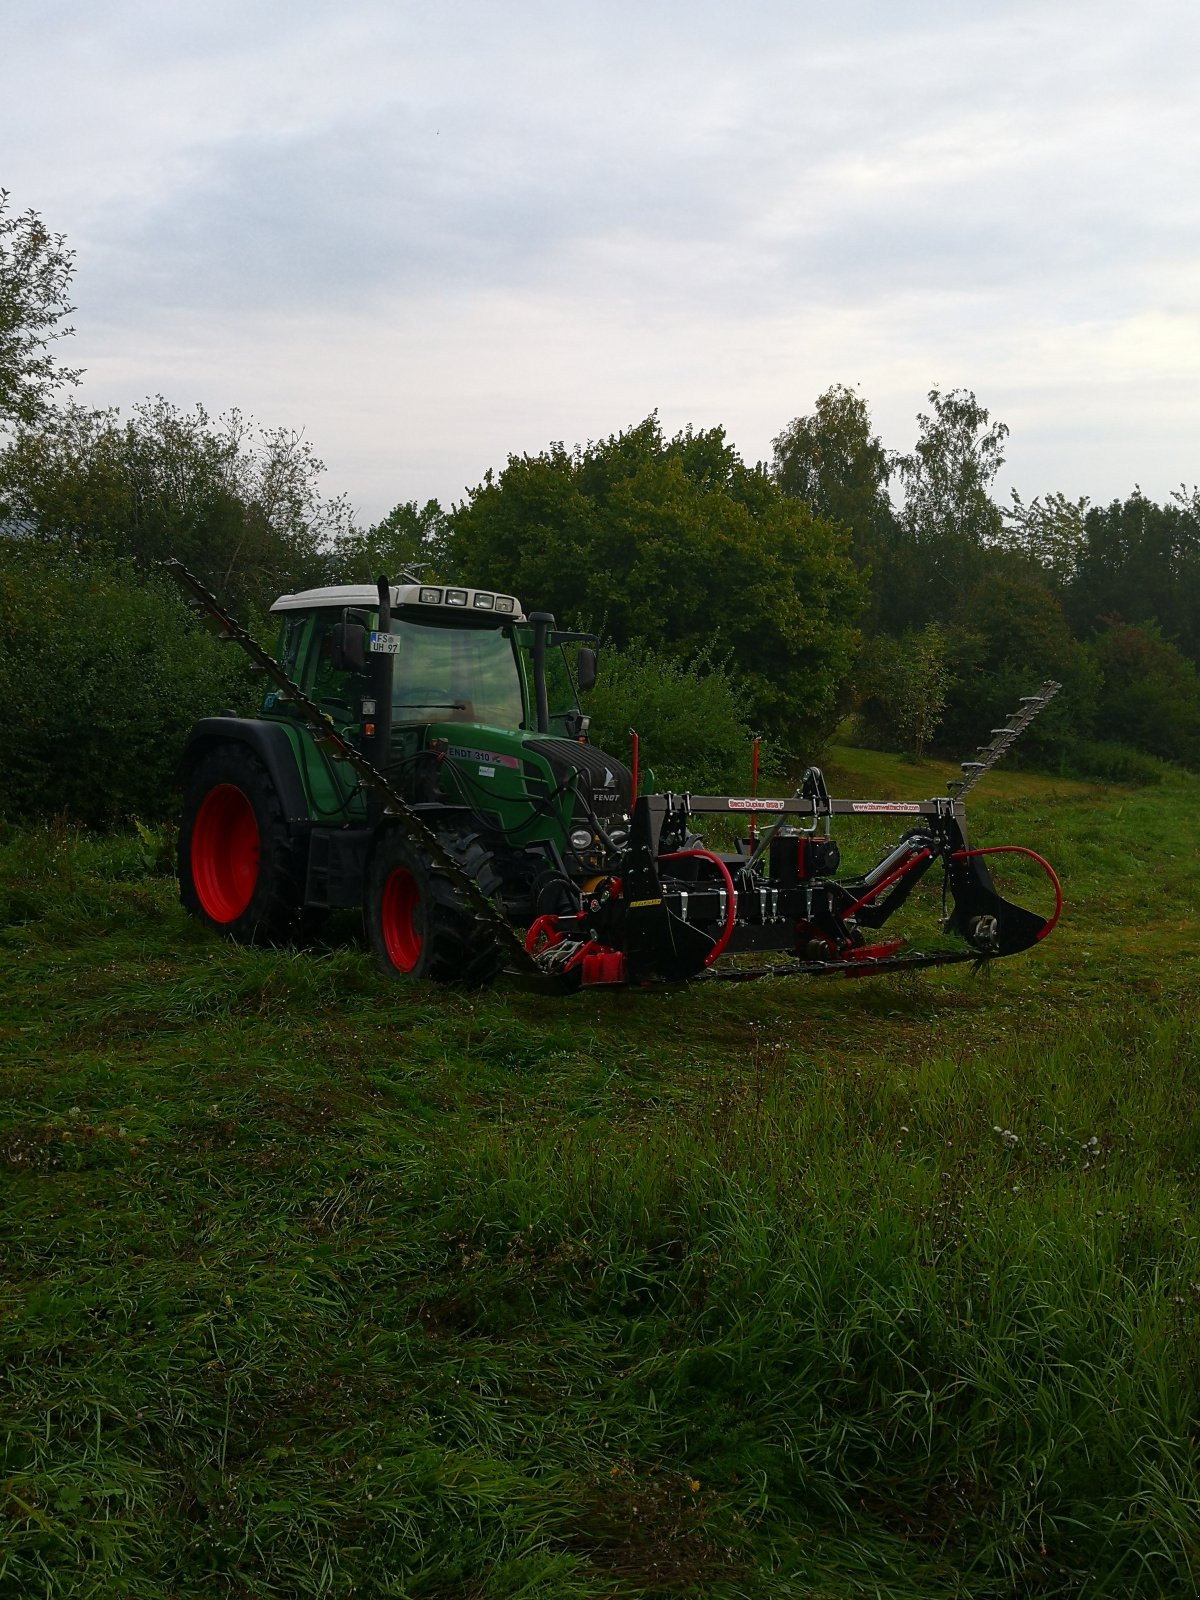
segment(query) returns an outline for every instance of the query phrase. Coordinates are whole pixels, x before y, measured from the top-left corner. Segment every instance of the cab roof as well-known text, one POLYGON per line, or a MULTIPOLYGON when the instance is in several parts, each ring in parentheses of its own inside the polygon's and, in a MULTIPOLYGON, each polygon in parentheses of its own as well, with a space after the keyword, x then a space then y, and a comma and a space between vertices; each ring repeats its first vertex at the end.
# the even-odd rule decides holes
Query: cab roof
MULTIPOLYGON (((399 584, 390 587, 392 610, 403 607, 444 613, 448 611, 468 614, 477 620, 490 620, 497 616, 520 623, 526 620, 521 604, 515 597, 490 590, 437 584, 399 584)), ((338 585, 316 588, 280 596, 270 607, 272 613, 299 610, 353 607, 370 610, 378 607, 378 587, 371 585, 338 585)))

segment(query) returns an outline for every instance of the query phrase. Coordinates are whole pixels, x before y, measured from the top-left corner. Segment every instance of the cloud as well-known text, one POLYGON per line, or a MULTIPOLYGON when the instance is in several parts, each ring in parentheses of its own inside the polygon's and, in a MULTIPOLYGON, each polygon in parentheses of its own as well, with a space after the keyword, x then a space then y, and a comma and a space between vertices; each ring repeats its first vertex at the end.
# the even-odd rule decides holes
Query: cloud
POLYGON ((1088 438, 1121 438, 1127 479, 1171 451, 1185 474, 1200 403, 1181 386, 1200 302, 1200 219, 1190 167, 1200 16, 1168 3, 1001 2, 983 13, 938 3, 817 5, 661 3, 398 6, 367 0, 158 5, 49 2, 14 19, 6 117, 23 135, 3 181, 78 247, 78 352, 97 398, 132 400, 154 388, 304 423, 362 501, 458 491, 508 452, 613 431, 660 405, 667 424, 722 422, 751 458, 830 381, 856 381, 904 446, 929 384, 968 384, 998 413, 1007 404, 1047 441, 1046 460, 1097 462, 1088 438))

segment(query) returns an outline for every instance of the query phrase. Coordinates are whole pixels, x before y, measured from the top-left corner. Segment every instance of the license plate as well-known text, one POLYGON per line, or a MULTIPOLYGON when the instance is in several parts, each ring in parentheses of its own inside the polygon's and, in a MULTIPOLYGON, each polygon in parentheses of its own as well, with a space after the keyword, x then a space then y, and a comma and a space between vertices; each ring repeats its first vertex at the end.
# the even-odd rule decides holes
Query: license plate
POLYGON ((370 647, 371 653, 387 654, 393 655, 399 652, 400 639, 397 635, 372 631, 370 638, 370 647))

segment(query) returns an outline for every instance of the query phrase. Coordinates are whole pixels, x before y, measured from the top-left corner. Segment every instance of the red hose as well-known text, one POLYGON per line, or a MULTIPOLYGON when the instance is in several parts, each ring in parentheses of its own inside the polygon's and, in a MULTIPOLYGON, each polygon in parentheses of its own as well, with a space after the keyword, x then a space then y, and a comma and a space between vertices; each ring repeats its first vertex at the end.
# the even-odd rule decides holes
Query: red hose
POLYGON ((1048 876, 1054 887, 1056 898, 1056 904, 1054 914, 1045 924, 1037 936, 1035 942, 1042 940, 1054 929, 1061 914, 1063 903, 1061 884, 1052 866, 1040 855, 1028 847, 1005 845, 958 851, 952 854, 951 859, 958 860, 1000 853, 1013 853, 1022 855, 1034 861, 1048 876))
POLYGON ((715 865, 725 880, 727 903, 725 924, 721 934, 704 961, 704 967, 709 967, 724 953, 732 933, 736 912, 734 887, 732 878, 724 862, 716 855, 706 849, 690 849, 659 856, 657 861, 662 862, 678 859, 698 858, 707 860, 715 865))

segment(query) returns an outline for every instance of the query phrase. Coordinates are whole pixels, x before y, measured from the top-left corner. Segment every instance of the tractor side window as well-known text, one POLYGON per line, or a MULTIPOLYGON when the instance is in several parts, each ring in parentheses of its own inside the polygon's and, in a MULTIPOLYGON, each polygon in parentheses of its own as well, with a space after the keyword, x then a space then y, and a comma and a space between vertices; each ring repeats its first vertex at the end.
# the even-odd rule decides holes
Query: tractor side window
POLYGON ((305 627, 309 619, 306 614, 293 611, 284 613, 278 648, 278 659, 289 677, 295 680, 299 653, 305 627))
POLYGON ((322 710, 336 713, 349 714, 351 703, 353 674, 343 668, 334 668, 334 631, 341 614, 331 613, 315 618, 309 656, 311 664, 311 681, 308 687, 309 694, 322 710))
MULTIPOLYGON (((285 612, 283 616, 275 655, 288 677, 295 681, 297 677, 298 667, 304 634, 309 618, 307 614, 299 612, 285 612)), ((271 685, 265 693, 261 709, 266 712, 280 708, 279 691, 271 685)))

